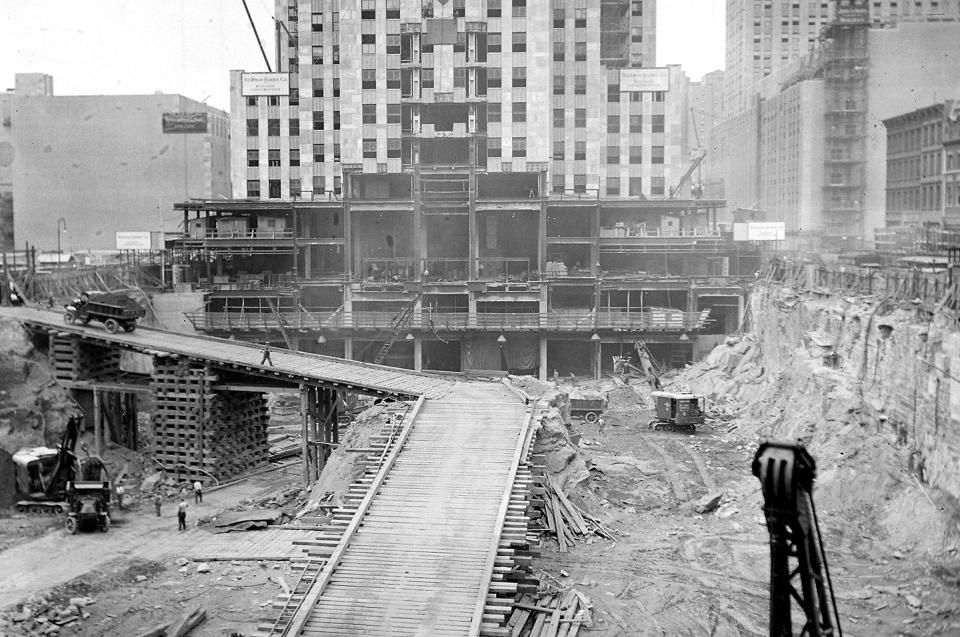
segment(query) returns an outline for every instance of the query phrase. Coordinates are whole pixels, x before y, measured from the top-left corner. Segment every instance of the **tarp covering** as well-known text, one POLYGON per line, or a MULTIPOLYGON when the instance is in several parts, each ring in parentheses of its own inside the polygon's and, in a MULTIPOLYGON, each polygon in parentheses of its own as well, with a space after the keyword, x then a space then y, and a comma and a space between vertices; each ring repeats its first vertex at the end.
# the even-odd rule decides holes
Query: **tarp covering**
POLYGON ((44 447, 33 447, 19 450, 13 454, 12 459, 17 465, 25 467, 31 462, 45 458, 56 457, 59 452, 55 449, 44 447))
MULTIPOLYGON (((500 345, 497 341, 499 334, 487 333, 466 338, 462 349, 463 355, 462 366, 463 370, 499 370, 504 371, 500 345)), ((509 370, 531 370, 537 367, 539 362, 538 337, 533 334, 514 334, 509 335, 502 348, 503 357, 509 370)))

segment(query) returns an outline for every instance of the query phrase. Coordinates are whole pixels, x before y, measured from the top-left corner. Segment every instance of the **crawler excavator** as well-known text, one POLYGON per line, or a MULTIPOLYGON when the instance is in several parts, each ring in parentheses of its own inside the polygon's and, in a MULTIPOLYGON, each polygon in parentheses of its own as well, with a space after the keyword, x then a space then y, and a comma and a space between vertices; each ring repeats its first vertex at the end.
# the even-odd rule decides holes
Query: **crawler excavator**
POLYGON ((812 494, 816 471, 815 461, 802 444, 785 442, 765 441, 760 444, 752 464, 752 472, 761 482, 766 522, 770 536, 770 637, 843 637, 812 494), (795 601, 802 614, 800 631, 794 631, 791 600, 795 601))

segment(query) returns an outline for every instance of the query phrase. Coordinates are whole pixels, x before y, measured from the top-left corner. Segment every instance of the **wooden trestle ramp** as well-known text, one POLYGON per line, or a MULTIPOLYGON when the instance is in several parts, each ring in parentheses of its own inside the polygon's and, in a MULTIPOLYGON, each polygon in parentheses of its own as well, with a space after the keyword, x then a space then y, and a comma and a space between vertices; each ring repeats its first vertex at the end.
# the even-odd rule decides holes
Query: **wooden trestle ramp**
POLYGON ((510 613, 515 594, 530 586, 525 570, 539 540, 529 532, 527 514, 531 484, 530 449, 534 432, 530 407, 501 383, 460 383, 442 399, 419 399, 399 425, 387 426, 368 459, 367 472, 351 488, 351 498, 334 515, 333 524, 306 546, 302 580, 291 594, 278 601, 276 614, 262 623, 261 635, 416 636, 498 636, 510 634, 503 625, 510 613))
POLYGON ((272 365, 262 363, 263 346, 254 343, 140 327, 135 332, 110 334, 100 325, 81 326, 64 324, 63 313, 27 307, 0 307, 0 315, 14 319, 28 326, 77 336, 84 340, 147 354, 166 356, 172 355, 262 378, 292 383, 321 384, 332 388, 367 393, 403 396, 414 398, 418 396, 435 397, 443 395, 452 383, 437 376, 384 366, 277 348, 270 348, 272 365))

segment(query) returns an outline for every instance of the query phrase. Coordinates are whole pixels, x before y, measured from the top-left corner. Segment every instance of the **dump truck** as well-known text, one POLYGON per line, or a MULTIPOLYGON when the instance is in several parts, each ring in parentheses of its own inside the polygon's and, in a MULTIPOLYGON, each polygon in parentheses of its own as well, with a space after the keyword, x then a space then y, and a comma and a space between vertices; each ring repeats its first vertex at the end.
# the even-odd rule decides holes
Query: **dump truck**
POLYGON ((64 322, 71 325, 79 321, 82 325, 87 325, 93 320, 101 321, 108 332, 115 333, 121 328, 126 332, 133 332, 136 328, 138 319, 143 318, 146 314, 146 310, 126 295, 119 293, 105 293, 97 294, 83 293, 80 297, 65 306, 64 322))
POLYGON ((68 533, 75 534, 79 531, 96 530, 107 532, 110 526, 109 508, 111 488, 109 481, 72 481, 67 483, 66 492, 67 501, 66 505, 67 513, 65 521, 65 528, 68 533))
POLYGON ((594 397, 590 396, 570 396, 570 412, 571 416, 579 417, 591 424, 595 423, 607 408, 607 400, 601 396, 594 397))

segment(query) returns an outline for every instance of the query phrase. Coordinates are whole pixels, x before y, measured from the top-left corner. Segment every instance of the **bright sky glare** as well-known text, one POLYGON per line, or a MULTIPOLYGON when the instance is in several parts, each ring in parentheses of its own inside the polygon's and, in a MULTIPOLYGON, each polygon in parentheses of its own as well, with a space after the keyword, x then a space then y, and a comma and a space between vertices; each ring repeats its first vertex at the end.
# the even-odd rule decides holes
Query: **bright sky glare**
MULTIPOLYGON (((226 110, 229 106, 229 69, 267 70, 245 15, 241 0, 0 0, 0 90, 13 87, 15 72, 41 72, 53 75, 55 95, 178 93, 226 110)), ((724 0, 658 0, 658 65, 681 63, 690 79, 698 79, 705 73, 723 67, 724 39, 724 0)), ((275 58, 272 0, 247 0, 272 65, 275 58)))

